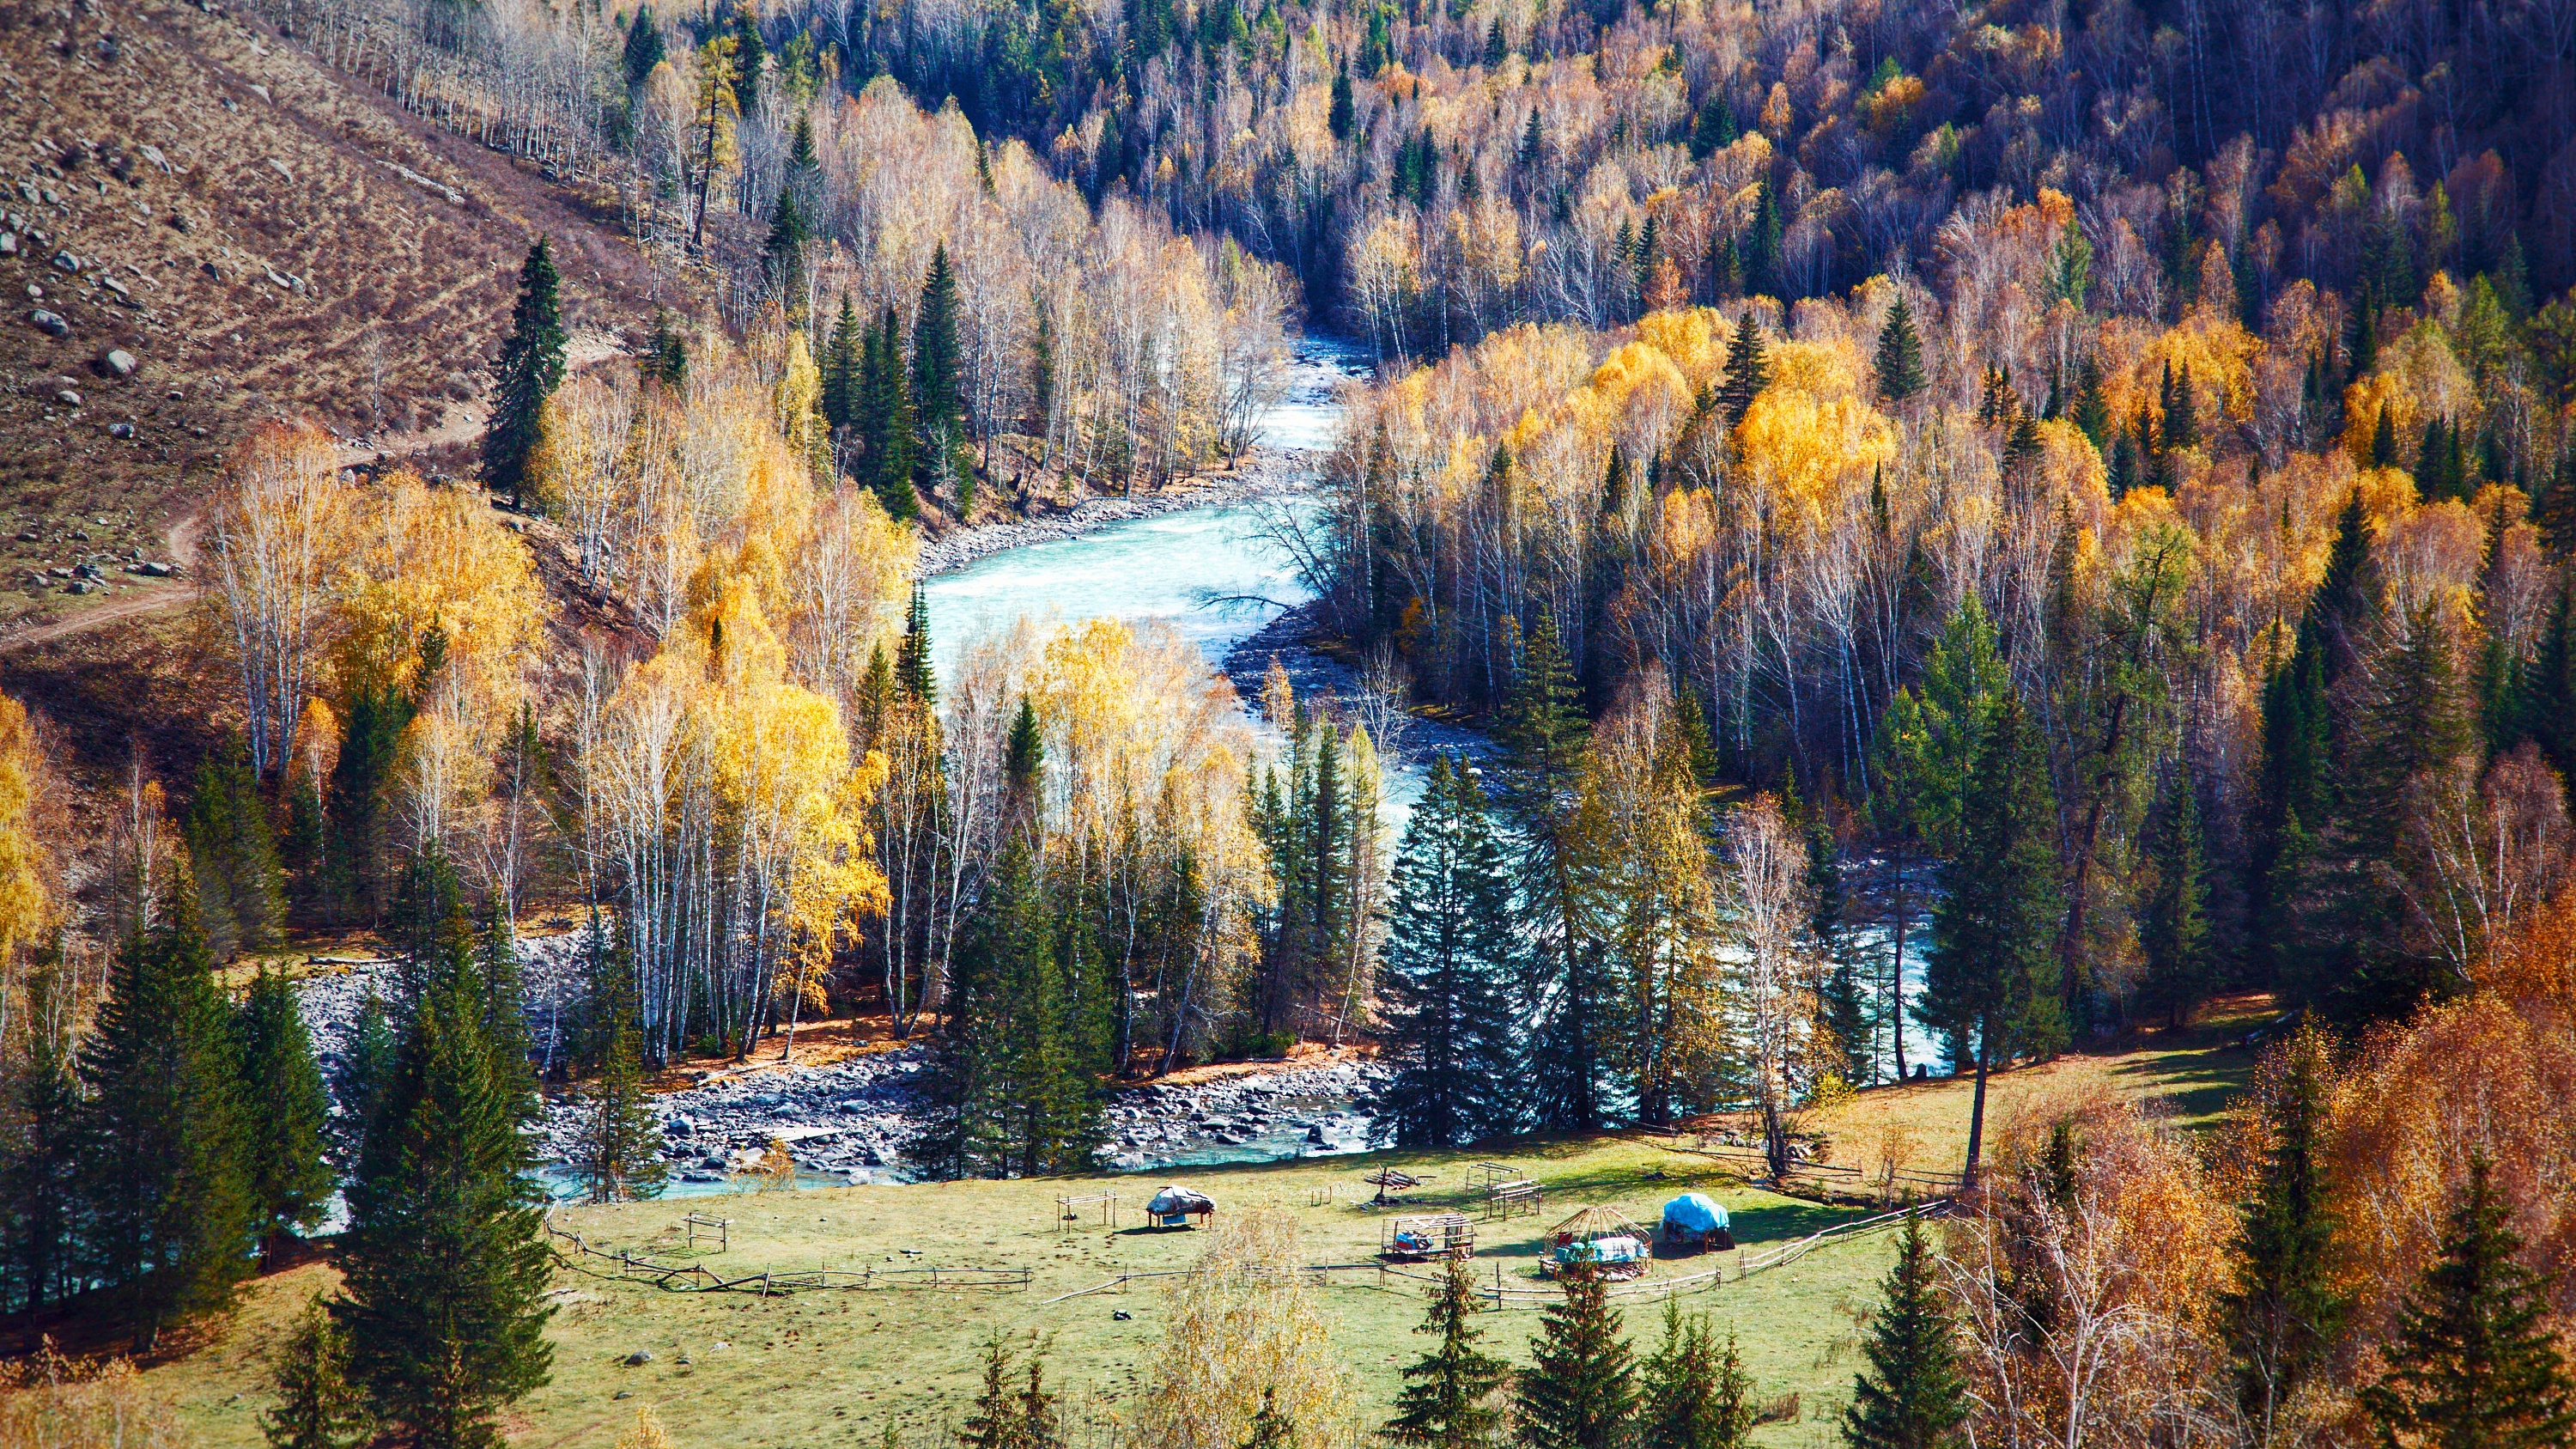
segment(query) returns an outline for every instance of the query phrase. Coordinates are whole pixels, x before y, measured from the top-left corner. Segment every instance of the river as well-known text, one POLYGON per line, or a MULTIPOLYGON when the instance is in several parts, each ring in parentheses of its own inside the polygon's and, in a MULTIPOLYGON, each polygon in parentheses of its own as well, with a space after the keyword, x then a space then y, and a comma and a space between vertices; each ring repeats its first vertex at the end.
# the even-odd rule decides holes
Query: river
MULTIPOLYGON (((933 577, 924 585, 932 622, 934 666, 945 675, 969 641, 1008 628, 1022 616, 1066 619, 1169 620, 1220 665, 1231 648, 1310 594, 1262 534, 1256 505, 1239 501, 1121 520, 1073 537, 1011 548, 933 577), (1217 604, 1218 597, 1266 602, 1217 604)), ((1338 389, 1368 374, 1362 351, 1334 340, 1306 339, 1296 345, 1287 395, 1265 417, 1258 432, 1261 447, 1286 453, 1291 467, 1313 465, 1332 444, 1342 411, 1338 389)), ((1289 507, 1313 507, 1291 496, 1289 507)))
MULTIPOLYGON (((935 669, 946 676, 971 642, 1025 618, 1166 620, 1201 647, 1213 669, 1234 664, 1239 689, 1255 689, 1268 643, 1241 646, 1311 594, 1263 533, 1262 504, 1226 502, 1123 519, 1071 536, 1006 547, 926 580, 935 669)), ((914 1112, 920 1054, 909 1049, 822 1068, 723 1077, 660 1101, 675 1139, 695 1144, 692 1156, 674 1163, 673 1196, 720 1191, 751 1145, 776 1136, 791 1141, 802 1164, 798 1185, 900 1180, 904 1129, 914 1112)), ((1365 1150, 1379 1073, 1349 1063, 1337 1068, 1296 1068, 1201 1085, 1124 1093, 1112 1108, 1106 1163, 1128 1171, 1152 1171, 1365 1150)), ((1332 445, 1343 413, 1340 392, 1370 370, 1361 348, 1312 337, 1296 344, 1289 389, 1259 428, 1268 466, 1311 472, 1332 445)), ((1486 754, 1490 746, 1465 729, 1397 718, 1404 737, 1382 746, 1388 784, 1382 827, 1394 838, 1417 798, 1429 750, 1486 754)), ((1355 690, 1353 672, 1283 640, 1279 650, 1308 696, 1355 690)), ((1931 1043, 1908 1024, 1908 1062, 1931 1060, 1931 1043)), ((1865 929, 1855 943, 1874 960, 1884 959, 1885 934, 1865 929)), ((1920 930, 1908 942, 1908 985, 1921 987, 1920 930)), ((548 1122, 557 1152, 568 1147, 569 1115, 548 1122)), ((1292 486, 1269 506, 1312 510, 1292 486)), ((549 1187, 569 1186, 561 1168, 548 1169, 549 1187)))

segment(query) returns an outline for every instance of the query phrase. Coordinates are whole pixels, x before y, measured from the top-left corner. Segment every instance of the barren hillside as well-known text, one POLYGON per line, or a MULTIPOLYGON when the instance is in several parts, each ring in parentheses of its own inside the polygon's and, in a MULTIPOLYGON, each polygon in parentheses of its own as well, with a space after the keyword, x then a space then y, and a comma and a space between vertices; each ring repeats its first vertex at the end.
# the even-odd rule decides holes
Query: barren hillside
POLYGON ((382 450, 447 467, 479 431, 490 360, 507 325, 513 270, 533 234, 554 236, 575 327, 626 327, 673 284, 582 209, 581 192, 410 118, 224 6, 84 1, 69 6, 0 6, 0 135, 6 135, 0 278, 13 294, 0 321, 0 495, 0 630, 23 636, 101 607, 133 611, 142 592, 182 588, 122 572, 124 562, 184 557, 194 496, 232 438, 264 416, 312 416, 349 441, 353 458, 382 450), (105 578, 63 578, 87 562, 105 578))

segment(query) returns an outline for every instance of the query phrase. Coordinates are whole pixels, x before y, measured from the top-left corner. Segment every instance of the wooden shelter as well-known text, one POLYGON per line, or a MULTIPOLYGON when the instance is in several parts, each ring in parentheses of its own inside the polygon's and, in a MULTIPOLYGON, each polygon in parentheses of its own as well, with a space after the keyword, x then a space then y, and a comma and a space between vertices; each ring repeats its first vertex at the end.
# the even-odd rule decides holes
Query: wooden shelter
POLYGON ((1147 1204, 1146 1211, 1154 1226, 1170 1228, 1187 1228, 1195 1225, 1189 1219, 1199 1218, 1203 1227, 1204 1220, 1212 1218, 1216 1209, 1213 1200, 1204 1194, 1175 1184, 1164 1186, 1147 1204))

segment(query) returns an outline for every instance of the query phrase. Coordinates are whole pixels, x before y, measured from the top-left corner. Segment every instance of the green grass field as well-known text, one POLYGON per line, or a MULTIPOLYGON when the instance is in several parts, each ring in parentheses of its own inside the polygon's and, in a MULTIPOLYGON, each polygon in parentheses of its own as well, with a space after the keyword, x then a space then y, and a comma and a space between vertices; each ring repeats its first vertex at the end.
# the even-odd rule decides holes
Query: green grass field
MULTIPOLYGON (((993 1331, 1039 1337, 1079 1446, 1105 1446, 1132 1411, 1164 1332, 1160 1281, 1048 1303, 1126 1273, 1172 1272, 1192 1264, 1207 1235, 1139 1230, 1141 1205, 1163 1178, 1123 1176, 780 1192, 560 1211, 555 1221, 595 1244, 727 1273, 917 1266, 1029 1268, 1030 1289, 809 1291, 767 1299, 736 1293, 684 1293, 568 1270, 558 1276, 554 1381, 516 1408, 510 1437, 526 1449, 608 1449, 642 1403, 655 1405, 679 1449, 809 1449, 877 1444, 890 1421, 910 1446, 941 1443, 971 1393, 977 1347, 993 1331), (680 1218, 692 1210, 732 1219, 729 1249, 691 1254, 680 1239, 680 1218), (1095 1205, 1079 1223, 1060 1223, 1057 1197, 1119 1192, 1121 1225, 1105 1230, 1095 1205)), ((1529 1286, 1547 1229, 1582 1205, 1611 1205, 1649 1227, 1672 1194, 1696 1185, 1729 1206, 1739 1243, 1752 1252, 1864 1214, 1751 1190, 1678 1139, 1632 1134, 1516 1146, 1498 1153, 1413 1153, 1190 1171, 1175 1176, 1213 1195, 1223 1213, 1270 1206, 1295 1219, 1308 1264, 1373 1260, 1388 1212, 1368 1208, 1362 1174, 1386 1164, 1429 1176, 1412 1207, 1477 1211, 1466 1169, 1496 1155, 1546 1185, 1545 1210, 1502 1222, 1478 1220, 1477 1274, 1529 1286)), ((1858 1329, 1893 1249, 1883 1233, 1825 1247, 1791 1265, 1679 1298, 1733 1329, 1766 1401, 1795 1391, 1801 1417, 1762 1428, 1757 1442, 1780 1447, 1829 1444, 1857 1362, 1858 1329)), ((2222 1043, 2261 1010, 2249 1005, 2184 1032, 1998 1077, 1989 1107, 1998 1119, 2058 1096, 2097 1089, 2165 1099, 2184 1126, 2208 1123, 2252 1061, 2222 1043)), ((257 1282, 238 1317, 199 1350, 147 1374, 205 1445, 244 1449, 259 1442, 257 1414, 269 1402, 262 1359, 296 1305, 332 1282, 329 1268, 313 1264, 257 1282)), ((1332 1273, 1319 1295, 1360 1391, 1363 1423, 1382 1421, 1398 1387, 1398 1367, 1420 1353, 1421 1284, 1362 1271, 1332 1273)), ((1863 1164, 1893 1140, 1915 1168, 1954 1171, 1967 1123, 1967 1084, 1945 1080, 1874 1090, 1812 1120, 1834 1136, 1836 1160, 1863 1164)), ((1539 1315, 1521 1307, 1484 1318, 1490 1350, 1521 1361, 1539 1315)), ((1642 1348, 1658 1329, 1660 1303, 1624 1304, 1629 1335, 1642 1348)), ((1709 1259, 1659 1261, 1654 1277, 1701 1273, 1709 1259)))

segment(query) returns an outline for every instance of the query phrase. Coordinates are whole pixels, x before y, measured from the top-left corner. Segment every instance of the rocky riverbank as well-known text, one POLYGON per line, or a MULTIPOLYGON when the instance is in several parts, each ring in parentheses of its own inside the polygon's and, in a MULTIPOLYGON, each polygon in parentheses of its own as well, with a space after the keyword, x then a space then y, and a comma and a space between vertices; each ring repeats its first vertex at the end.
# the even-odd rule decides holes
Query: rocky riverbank
MULTIPOLYGON (((684 1187, 720 1184, 761 1156, 772 1142, 784 1143, 807 1183, 903 1182, 914 1175, 905 1154, 930 1123, 927 1047, 917 1042, 865 1050, 819 1065, 760 1063, 704 1070, 687 1086, 655 1096, 674 1182, 684 1187)), ((1388 1072, 1373 1062, 1348 1057, 1219 1068, 1115 1091, 1106 1106, 1102 1166, 1122 1172, 1364 1151, 1388 1072)), ((393 963, 372 960, 329 965, 300 983, 304 1015, 327 1076, 337 1072, 369 990, 389 1000, 397 990, 393 963)), ((582 938, 578 933, 520 942, 529 1026, 541 1061, 555 1048, 579 992, 582 938)), ((548 1091, 538 1154, 556 1175, 573 1154, 585 1112, 577 1093, 548 1091)))

